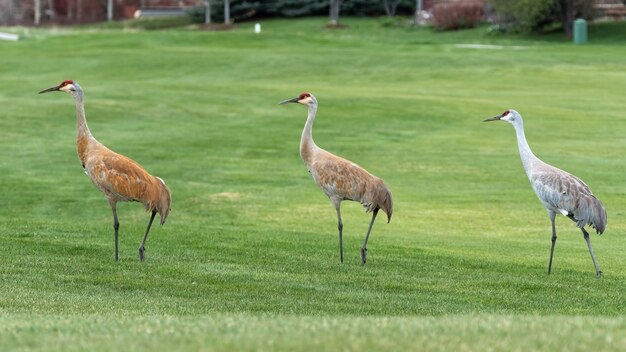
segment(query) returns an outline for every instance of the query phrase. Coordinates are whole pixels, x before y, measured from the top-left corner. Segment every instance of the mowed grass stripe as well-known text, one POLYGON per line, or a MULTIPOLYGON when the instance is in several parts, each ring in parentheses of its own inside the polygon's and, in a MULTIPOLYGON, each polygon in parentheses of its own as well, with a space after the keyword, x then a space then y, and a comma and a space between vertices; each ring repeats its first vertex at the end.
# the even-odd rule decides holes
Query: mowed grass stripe
POLYGON ((458 315, 439 317, 322 317, 231 314, 193 317, 163 316, 127 316, 91 315, 69 316, 42 315, 34 319, 19 315, 0 318, 0 326, 5 333, 0 346, 23 346, 23 350, 103 351, 118 348, 133 350, 195 350, 218 351, 235 349, 241 351, 276 350, 312 351, 322 349, 353 351, 394 349, 432 351, 470 351, 488 349, 498 351, 551 351, 555 350, 582 351, 595 350, 620 351, 626 343, 626 323, 623 318, 564 316, 541 317, 535 316, 485 315, 472 316, 458 315), (40 333, 36 338, 27 333, 34 329, 40 333))

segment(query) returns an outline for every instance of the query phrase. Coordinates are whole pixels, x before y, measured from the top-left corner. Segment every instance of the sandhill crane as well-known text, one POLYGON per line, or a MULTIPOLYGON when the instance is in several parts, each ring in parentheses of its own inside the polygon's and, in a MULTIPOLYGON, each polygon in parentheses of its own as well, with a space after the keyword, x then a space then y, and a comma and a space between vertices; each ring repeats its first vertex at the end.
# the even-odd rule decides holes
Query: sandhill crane
POLYGON ((308 117, 301 136, 300 149, 300 154, 315 182, 330 199, 336 210, 338 220, 340 260, 343 264, 342 234, 343 226, 340 211, 340 204, 342 200, 350 200, 360 202, 368 212, 373 212, 371 221, 361 249, 361 257, 362 265, 366 264, 367 243, 371 230, 378 212, 381 208, 387 215, 388 223, 391 219, 393 203, 391 194, 383 180, 371 174, 361 167, 345 159, 332 154, 318 147, 312 139, 312 129, 318 105, 315 97, 309 93, 304 92, 295 98, 283 101, 279 104, 296 103, 308 106, 308 117))
POLYGON ((171 207, 171 192, 162 179, 152 176, 147 172, 136 162, 122 155, 115 153, 96 140, 91 133, 87 124, 84 111, 83 92, 79 84, 71 80, 66 80, 57 86, 42 90, 39 94, 55 91, 60 91, 68 93, 73 97, 76 105, 77 131, 77 147, 78 155, 85 172, 97 188, 104 193, 111 207, 114 220, 115 250, 115 260, 118 261, 118 237, 119 223, 116 210, 117 201, 136 201, 144 204, 146 211, 151 211, 151 215, 142 241, 139 248, 139 259, 143 262, 145 254, 145 242, 156 213, 160 213, 161 225, 165 222, 171 207))
POLYGON ((592 193, 588 186, 579 178, 542 161, 533 154, 525 138, 522 116, 516 110, 508 110, 500 115, 487 119, 483 121, 506 121, 513 125, 517 136, 519 151, 524 168, 533 189, 547 211, 552 225, 552 242, 548 270, 550 274, 556 239, 555 216, 560 213, 574 221, 581 230, 585 239, 595 268, 597 277, 601 277, 602 273, 599 268, 595 258, 588 233, 583 226, 591 225, 599 235, 604 232, 607 220, 606 212, 604 206, 592 193))

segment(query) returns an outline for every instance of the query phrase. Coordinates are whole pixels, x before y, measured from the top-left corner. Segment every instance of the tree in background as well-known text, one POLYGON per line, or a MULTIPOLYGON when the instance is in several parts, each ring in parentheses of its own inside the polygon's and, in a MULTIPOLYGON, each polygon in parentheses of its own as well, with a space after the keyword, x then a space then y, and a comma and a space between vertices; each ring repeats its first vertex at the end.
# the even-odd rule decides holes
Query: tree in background
POLYGON ((56 16, 56 12, 54 7, 53 0, 47 0, 47 8, 48 6, 47 12, 51 20, 55 20, 56 16))
POLYGON ((592 5, 592 1, 584 0, 559 0, 558 3, 559 10, 561 23, 567 37, 572 37, 573 24, 576 18, 584 18, 588 19, 591 17, 593 9, 592 5))
POLYGON ((330 13, 329 15, 330 19, 330 23, 328 23, 332 26, 338 26, 339 22, 340 5, 341 5, 342 0, 330 0, 330 13))
POLYGON ((391 17, 395 16, 397 7, 400 3, 403 0, 383 0, 383 5, 387 16, 391 17))
POLYGON ((224 0, 224 24, 228 25, 231 24, 230 11, 230 0, 224 0))
POLYGON ((108 0, 107 3, 107 19, 108 21, 112 21, 113 19, 113 0, 108 0))
POLYGON ((211 1, 209 0, 205 0, 205 24, 210 24, 211 22, 211 1))
POLYGON ((550 15, 554 0, 521 0, 517 1, 501 0, 488 0, 492 5, 498 17, 496 21, 503 29, 525 32, 529 32, 540 29, 543 24, 543 20, 550 15))
POLYGON ((518 0, 514 1, 508 0, 488 0, 492 5, 498 17, 497 22, 503 29, 524 32, 540 31, 555 24, 560 24, 564 32, 567 36, 571 36, 573 23, 576 18, 581 18, 590 19, 592 15, 592 1, 588 0, 518 0))
POLYGON ((41 22, 41 0, 35 0, 34 5, 34 23, 35 25, 39 25, 41 22))

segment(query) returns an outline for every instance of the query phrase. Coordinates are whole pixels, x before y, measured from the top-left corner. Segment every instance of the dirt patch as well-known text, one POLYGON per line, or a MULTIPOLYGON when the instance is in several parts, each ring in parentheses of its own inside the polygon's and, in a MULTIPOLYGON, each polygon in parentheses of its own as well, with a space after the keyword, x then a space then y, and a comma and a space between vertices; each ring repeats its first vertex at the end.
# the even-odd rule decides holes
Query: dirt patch
POLYGON ((335 24, 329 23, 325 25, 325 28, 330 29, 347 29, 348 27, 349 26, 339 23, 335 24))

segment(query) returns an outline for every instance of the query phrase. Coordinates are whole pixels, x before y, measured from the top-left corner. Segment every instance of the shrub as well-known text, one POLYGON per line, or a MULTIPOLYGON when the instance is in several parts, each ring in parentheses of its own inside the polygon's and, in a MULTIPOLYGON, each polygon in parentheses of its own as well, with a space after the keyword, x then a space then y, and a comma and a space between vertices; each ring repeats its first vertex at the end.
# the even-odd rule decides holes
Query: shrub
POLYGON ((435 5, 432 10, 433 26, 439 30, 455 30, 463 28, 471 28, 476 26, 483 18, 483 5, 482 1, 471 0, 469 1, 457 1, 435 5))
POLYGON ((571 35, 571 29, 574 19, 579 18, 591 19, 593 11, 593 3, 589 0, 518 0, 514 1, 508 0, 487 0, 492 6, 497 15, 495 19, 495 24, 499 27, 510 31, 529 32, 537 32, 554 26, 554 24, 560 24, 567 36, 571 35))
POLYGON ((546 20, 551 16, 554 11, 554 0, 519 0, 515 1, 505 0, 488 0, 493 6, 493 8, 497 15, 495 23, 500 27, 510 31, 529 32, 539 30, 551 22, 546 20))
MULTIPOLYGON (((329 0, 274 0, 270 1, 252 0, 239 0, 235 1, 231 1, 231 16, 236 22, 253 19, 277 17, 327 16, 329 13, 329 0)), ((343 0, 341 6, 340 16, 381 16, 385 14, 383 3, 381 0, 343 0)), ((403 15, 413 15, 415 8, 415 0, 401 0, 397 8, 397 13, 403 15)), ((214 22, 219 22, 223 20, 223 0, 212 0, 212 13, 214 22)), ((194 22, 203 22, 204 7, 190 11, 194 22)))

